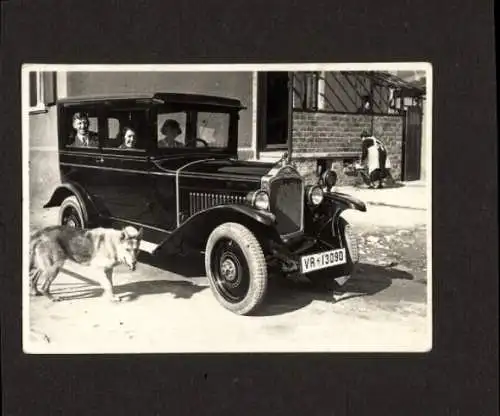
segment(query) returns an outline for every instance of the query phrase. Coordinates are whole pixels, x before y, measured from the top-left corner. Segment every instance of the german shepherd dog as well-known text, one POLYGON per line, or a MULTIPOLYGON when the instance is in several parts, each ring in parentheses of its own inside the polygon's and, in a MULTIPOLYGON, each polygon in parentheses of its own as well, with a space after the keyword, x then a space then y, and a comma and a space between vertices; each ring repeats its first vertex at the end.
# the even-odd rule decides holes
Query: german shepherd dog
POLYGON ((112 278, 113 268, 120 264, 125 264, 133 271, 135 271, 140 242, 142 238, 142 227, 139 231, 130 225, 120 230, 104 228, 88 229, 78 229, 73 227, 57 226, 51 226, 36 232, 31 236, 30 245, 30 274, 31 294, 36 295, 44 295, 54 301, 62 300, 50 294, 50 286, 57 276, 67 258, 79 264, 100 269, 96 279, 104 289, 104 295, 110 300, 119 302, 121 298, 114 296, 112 278), (38 281, 43 274, 44 280, 41 291, 37 287, 38 281))

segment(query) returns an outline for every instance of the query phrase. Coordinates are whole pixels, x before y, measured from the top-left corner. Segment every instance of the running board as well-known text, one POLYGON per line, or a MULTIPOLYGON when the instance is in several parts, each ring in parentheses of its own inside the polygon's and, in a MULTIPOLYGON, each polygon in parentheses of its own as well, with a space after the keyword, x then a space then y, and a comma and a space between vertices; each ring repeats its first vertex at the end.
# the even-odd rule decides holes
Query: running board
POLYGON ((154 250, 158 247, 158 245, 147 241, 142 240, 140 243, 139 249, 142 251, 149 252, 147 253, 152 254, 154 250))

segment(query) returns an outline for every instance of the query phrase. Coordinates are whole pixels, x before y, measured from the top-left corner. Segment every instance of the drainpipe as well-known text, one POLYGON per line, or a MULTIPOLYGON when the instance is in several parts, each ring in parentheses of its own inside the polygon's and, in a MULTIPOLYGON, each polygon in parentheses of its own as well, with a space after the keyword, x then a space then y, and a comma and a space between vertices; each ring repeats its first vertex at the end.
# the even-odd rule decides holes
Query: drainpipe
POLYGON ((291 163, 292 158, 293 144, 292 142, 293 138, 293 87, 294 73, 289 71, 288 76, 288 121, 287 142, 288 148, 287 163, 291 163))

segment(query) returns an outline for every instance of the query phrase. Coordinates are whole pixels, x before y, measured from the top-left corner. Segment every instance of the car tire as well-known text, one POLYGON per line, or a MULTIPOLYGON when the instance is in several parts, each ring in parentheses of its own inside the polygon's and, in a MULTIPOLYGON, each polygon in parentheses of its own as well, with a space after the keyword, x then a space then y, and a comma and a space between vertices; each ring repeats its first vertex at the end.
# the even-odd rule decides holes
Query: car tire
POLYGON ((70 196, 65 199, 62 203, 60 207, 59 214, 59 224, 61 225, 73 227, 83 229, 81 228, 85 228, 85 223, 82 209, 78 200, 75 196, 70 196))
POLYGON ((335 289, 347 282, 351 276, 354 267, 359 261, 359 244, 357 236, 352 229, 351 225, 343 218, 339 218, 340 237, 342 242, 342 246, 346 247, 347 257, 347 262, 338 271, 336 277, 332 277, 332 273, 328 269, 315 272, 306 275, 309 280, 317 287, 327 289, 335 289))
POLYGON ((205 252, 205 264, 206 272, 211 289, 219 303, 227 309, 239 315, 247 315, 255 311, 262 302, 266 292, 268 279, 266 262, 261 245, 253 233, 247 228, 240 224, 234 223, 224 223, 213 230, 208 239, 205 252))

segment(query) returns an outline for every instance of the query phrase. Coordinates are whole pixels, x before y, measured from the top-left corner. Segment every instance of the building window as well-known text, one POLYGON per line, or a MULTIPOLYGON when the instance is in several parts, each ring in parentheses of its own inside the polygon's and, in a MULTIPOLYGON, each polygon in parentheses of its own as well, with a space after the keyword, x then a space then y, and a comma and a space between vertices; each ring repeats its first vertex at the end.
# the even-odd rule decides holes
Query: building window
POLYGON ((30 71, 29 75, 29 112, 31 113, 46 112, 47 106, 54 103, 56 96, 56 77, 55 72, 30 71))
POLYGON ((259 150, 277 150, 286 149, 288 136, 288 119, 289 97, 288 92, 289 72, 263 72, 258 74, 258 124, 257 122, 259 150))

